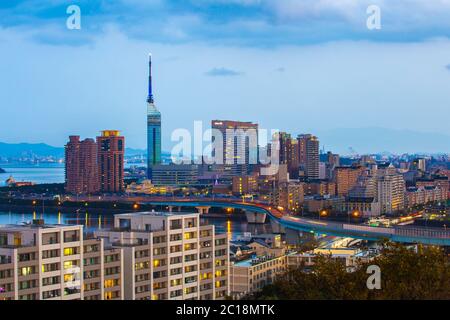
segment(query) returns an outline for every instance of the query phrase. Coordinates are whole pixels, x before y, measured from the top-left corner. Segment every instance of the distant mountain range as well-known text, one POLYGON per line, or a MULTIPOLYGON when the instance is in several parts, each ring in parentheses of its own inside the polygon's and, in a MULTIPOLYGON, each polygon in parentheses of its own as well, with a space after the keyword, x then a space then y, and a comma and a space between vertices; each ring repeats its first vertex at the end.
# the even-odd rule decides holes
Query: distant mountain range
MULTIPOLYGON (((64 158, 64 147, 56 147, 48 145, 44 143, 31 144, 29 143, 20 143, 16 144, 4 143, 0 142, 0 157, 9 158, 34 157, 32 156, 41 157, 47 157, 64 158)), ((125 151, 127 156, 143 155, 147 151, 140 149, 126 148, 125 151)))
MULTIPOLYGON (((410 130, 400 130, 372 127, 365 128, 348 128, 324 130, 318 130, 313 132, 320 139, 320 148, 324 147, 325 151, 332 151, 343 155, 360 154, 397 154, 408 153, 412 154, 417 153, 431 154, 440 153, 450 153, 450 135, 426 132, 421 132, 410 130)), ((64 158, 64 148, 51 146, 44 143, 39 143, 35 144, 25 143, 12 144, 0 142, 0 157, 9 158, 32 157, 30 156, 64 158)), ((126 148, 126 156, 146 155, 146 150, 142 149, 126 148)), ((170 159, 170 152, 165 151, 161 156, 165 159, 170 159)))
POLYGON ((0 142, 0 157, 14 158, 35 156, 40 157, 52 156, 58 158, 64 157, 64 148, 59 147, 55 147, 42 143, 33 144, 27 143, 22 143, 14 144, 4 143, 0 142))
POLYGON ((450 153, 450 135, 427 132, 421 132, 410 130, 400 130, 372 127, 365 128, 351 128, 333 129, 314 132, 320 140, 321 149, 323 145, 326 151, 330 150, 336 153, 344 154, 348 155, 353 153, 364 154, 374 153, 397 154, 409 153, 412 154, 421 154, 450 153))

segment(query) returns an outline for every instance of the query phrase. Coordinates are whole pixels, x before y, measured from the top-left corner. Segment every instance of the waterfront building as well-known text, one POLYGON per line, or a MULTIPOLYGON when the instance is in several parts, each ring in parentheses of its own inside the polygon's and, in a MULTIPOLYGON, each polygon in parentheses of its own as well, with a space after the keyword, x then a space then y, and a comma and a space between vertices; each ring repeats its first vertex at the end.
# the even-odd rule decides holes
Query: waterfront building
POLYGON ((258 164, 258 125, 250 122, 246 122, 223 120, 213 120, 211 124, 212 130, 212 146, 213 144, 212 156, 215 160, 217 164, 222 164, 231 171, 231 175, 247 175, 251 170, 252 166, 258 164))
POLYGON ((149 58, 149 73, 148 86, 147 109, 147 160, 148 178, 152 180, 152 170, 153 166, 161 164, 161 113, 156 107, 154 100, 152 85, 152 57, 150 53, 149 58))
POLYGON ((187 186, 197 184, 198 180, 199 170, 199 165, 183 164, 157 164, 152 166, 152 183, 156 186, 187 186))
POLYGON ((99 184, 97 158, 97 143, 92 139, 87 139, 80 141, 80 136, 70 136, 69 141, 65 146, 65 188, 66 192, 76 194, 87 194, 99 192, 99 184))
POLYGON ((68 300, 93 299, 97 300, 110 299, 123 299, 122 281, 122 249, 106 249, 102 241, 98 239, 83 239, 83 226, 75 225, 53 225, 45 224, 43 220, 34 220, 31 224, 23 225, 4 225, 0 227, 0 300, 68 300))
POLYGON ((149 180, 145 180, 140 183, 133 182, 127 185, 126 192, 126 193, 131 194, 171 194, 175 191, 181 189, 177 187, 167 186, 156 186, 149 180))
POLYGON ((124 252, 124 287, 125 299, 163 300, 170 299, 178 300, 195 299, 203 300, 224 299, 229 293, 229 247, 227 234, 217 234, 213 225, 201 225, 198 213, 141 212, 115 215, 114 220, 114 229, 110 231, 96 231, 96 236, 102 238, 114 248, 122 248, 124 252))
POLYGON ((120 132, 116 130, 105 130, 101 132, 101 136, 97 137, 97 145, 98 149, 97 156, 98 154, 97 160, 99 171, 99 177, 100 191, 106 193, 116 193, 124 191, 124 163, 125 141, 124 137, 120 136, 120 132))
POLYGON ((294 212, 299 212, 300 208, 304 201, 304 184, 297 182, 282 182, 284 183, 277 184, 273 191, 272 196, 271 203, 276 206, 294 212))

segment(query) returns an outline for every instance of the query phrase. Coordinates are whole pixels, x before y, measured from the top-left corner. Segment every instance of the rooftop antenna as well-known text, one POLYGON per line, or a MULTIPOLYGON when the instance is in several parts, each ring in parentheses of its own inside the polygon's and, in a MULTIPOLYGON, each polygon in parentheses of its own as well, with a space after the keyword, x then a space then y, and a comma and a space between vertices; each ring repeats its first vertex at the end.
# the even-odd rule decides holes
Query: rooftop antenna
POLYGON ((154 103, 154 99, 152 91, 152 55, 153 54, 149 53, 149 71, 148 88, 148 95, 147 102, 150 103, 154 103))

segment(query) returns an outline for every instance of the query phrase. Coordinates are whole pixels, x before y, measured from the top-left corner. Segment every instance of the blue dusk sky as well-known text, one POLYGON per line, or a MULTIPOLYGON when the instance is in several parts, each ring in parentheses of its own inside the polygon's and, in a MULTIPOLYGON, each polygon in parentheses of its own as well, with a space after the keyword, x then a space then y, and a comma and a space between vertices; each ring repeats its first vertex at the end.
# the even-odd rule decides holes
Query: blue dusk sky
POLYGON ((101 129, 119 129, 126 137, 127 147, 144 148, 146 144, 146 101, 148 52, 153 54, 155 103, 163 115, 163 150, 170 150, 174 143, 170 141, 171 132, 179 127, 193 130, 193 121, 201 120, 207 130, 212 119, 226 119, 258 122, 261 128, 277 129, 295 134, 306 132, 317 134, 327 149, 345 153, 351 145, 357 152, 450 152, 450 0, 168 0, 21 0, 0 1, 0 142, 42 142, 61 147, 72 133, 93 138, 101 129), (381 8, 381 30, 370 30, 366 27, 367 7, 374 4, 381 8), (73 3, 81 8, 81 30, 68 30, 66 8, 73 3))

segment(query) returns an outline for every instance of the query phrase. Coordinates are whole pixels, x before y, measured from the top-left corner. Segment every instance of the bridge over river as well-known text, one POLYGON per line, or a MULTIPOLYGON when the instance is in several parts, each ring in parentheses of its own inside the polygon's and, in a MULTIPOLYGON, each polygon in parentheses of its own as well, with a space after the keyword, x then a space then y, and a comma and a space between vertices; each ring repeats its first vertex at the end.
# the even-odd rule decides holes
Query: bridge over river
POLYGON ((376 227, 360 224, 343 223, 312 219, 303 218, 290 215, 266 204, 254 202, 240 202, 229 200, 196 200, 182 198, 184 199, 160 199, 149 201, 141 201, 142 204, 158 205, 168 207, 170 211, 183 207, 195 207, 202 214, 207 214, 211 207, 240 209, 244 211, 249 223, 264 223, 269 216, 274 232, 284 232, 290 230, 315 233, 369 240, 375 240, 387 239, 395 242, 408 243, 419 243, 446 246, 450 246, 450 230, 439 228, 433 228, 402 226, 386 227, 376 227))

